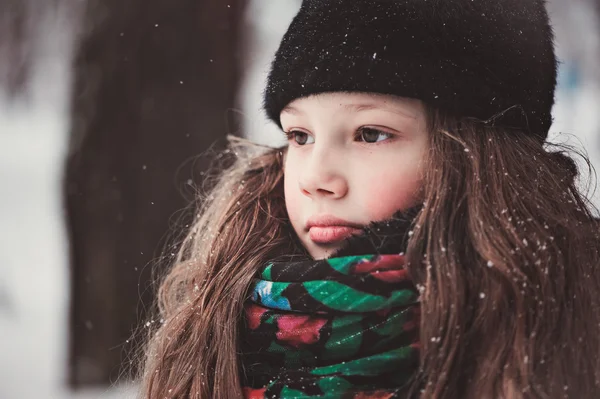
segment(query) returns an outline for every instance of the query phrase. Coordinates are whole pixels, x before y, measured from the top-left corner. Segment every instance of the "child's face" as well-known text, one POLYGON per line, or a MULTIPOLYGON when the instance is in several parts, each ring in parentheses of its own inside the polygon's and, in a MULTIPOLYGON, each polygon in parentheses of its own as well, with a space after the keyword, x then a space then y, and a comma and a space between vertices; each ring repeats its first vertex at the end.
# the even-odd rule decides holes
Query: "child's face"
POLYGON ((287 211, 294 229, 305 248, 316 259, 324 258, 340 248, 342 241, 369 223, 390 218, 395 212, 414 206, 420 197, 423 162, 427 149, 428 137, 423 104, 418 100, 382 95, 359 93, 327 93, 294 100, 281 112, 281 123, 289 138, 289 146, 284 163, 285 198, 287 211))

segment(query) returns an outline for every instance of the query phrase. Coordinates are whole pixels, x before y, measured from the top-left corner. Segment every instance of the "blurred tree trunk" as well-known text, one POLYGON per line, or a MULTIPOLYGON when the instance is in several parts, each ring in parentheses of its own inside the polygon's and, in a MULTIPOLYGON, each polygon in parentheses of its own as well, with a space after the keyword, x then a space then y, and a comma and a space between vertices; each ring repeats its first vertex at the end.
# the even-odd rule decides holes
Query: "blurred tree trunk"
MULTIPOLYGON (((174 1, 138 0, 89 0, 82 25, 85 30, 75 59, 75 78, 72 105, 73 124, 65 182, 67 219, 71 242, 72 302, 70 325, 70 384, 75 387, 113 382, 120 376, 123 366, 131 346, 125 343, 145 316, 154 298, 150 262, 163 254, 165 239, 173 225, 171 217, 187 205, 182 192, 191 176, 192 166, 178 170, 187 160, 205 151, 217 140, 222 148, 226 134, 232 132, 229 110, 235 106, 235 94, 240 79, 238 37, 245 0, 178 0, 174 1)), ((191 220, 190 212, 183 212, 181 224, 191 220)), ((207 167, 203 161, 193 165, 196 171, 207 167)), ((162 260, 163 271, 169 260, 162 260)))
POLYGON ((27 36, 31 34, 31 24, 39 21, 39 15, 31 15, 27 2, 19 0, 0 0, 0 87, 9 98, 15 96, 23 87, 27 79, 31 66, 31 50, 32 40, 27 36))

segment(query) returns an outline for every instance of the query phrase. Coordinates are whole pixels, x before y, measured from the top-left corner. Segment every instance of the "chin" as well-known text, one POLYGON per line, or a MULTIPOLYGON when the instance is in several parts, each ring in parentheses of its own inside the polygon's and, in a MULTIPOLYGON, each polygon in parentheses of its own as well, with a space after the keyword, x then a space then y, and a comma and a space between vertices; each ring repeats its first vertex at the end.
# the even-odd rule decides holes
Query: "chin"
POLYGON ((327 258, 336 252, 341 248, 342 244, 336 244, 324 246, 318 245, 314 243, 310 242, 307 246, 306 244, 305 247, 311 256, 316 260, 326 259, 327 258))

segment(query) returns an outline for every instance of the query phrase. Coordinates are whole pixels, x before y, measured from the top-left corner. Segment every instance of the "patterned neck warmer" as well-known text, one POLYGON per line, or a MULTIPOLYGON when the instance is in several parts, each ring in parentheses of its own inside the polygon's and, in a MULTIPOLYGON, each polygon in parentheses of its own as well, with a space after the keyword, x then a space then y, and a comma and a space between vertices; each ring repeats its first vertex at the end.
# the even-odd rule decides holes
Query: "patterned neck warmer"
POLYGON ((245 304, 245 315, 241 338, 244 395, 247 399, 270 398, 383 398, 401 397, 407 382, 418 368, 418 335, 419 316, 418 293, 404 269, 404 255, 353 255, 319 260, 287 261, 271 262, 264 267, 252 284, 249 299, 245 304))

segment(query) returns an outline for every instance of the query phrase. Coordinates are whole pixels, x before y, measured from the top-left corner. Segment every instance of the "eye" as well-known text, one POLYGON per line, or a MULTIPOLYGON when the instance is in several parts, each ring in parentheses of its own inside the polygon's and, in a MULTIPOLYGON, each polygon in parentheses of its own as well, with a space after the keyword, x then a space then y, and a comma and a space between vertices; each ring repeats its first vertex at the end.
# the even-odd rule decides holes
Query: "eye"
POLYGON ((356 140, 361 141, 368 143, 374 143, 384 141, 394 136, 390 133, 389 133, 373 128, 367 127, 363 127, 358 130, 356 140))
POLYGON ((291 130, 287 132, 285 132, 288 140, 294 140, 294 142, 298 145, 302 146, 308 144, 313 144, 314 142, 314 138, 310 135, 307 133, 297 130, 291 130))

